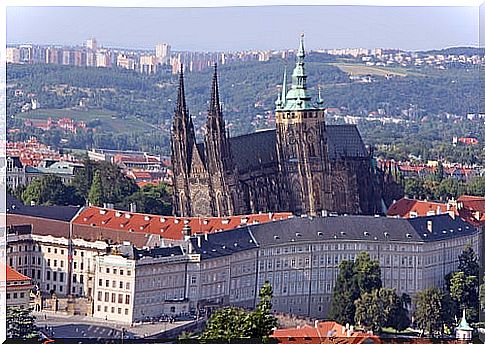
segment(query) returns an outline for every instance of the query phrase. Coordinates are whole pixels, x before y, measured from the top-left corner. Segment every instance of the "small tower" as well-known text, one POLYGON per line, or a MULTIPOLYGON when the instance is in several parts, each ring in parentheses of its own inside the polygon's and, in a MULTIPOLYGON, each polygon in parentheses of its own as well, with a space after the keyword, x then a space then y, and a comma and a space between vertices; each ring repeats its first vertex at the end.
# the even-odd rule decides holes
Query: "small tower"
POLYGON ((463 315, 461 320, 460 323, 456 329, 456 339, 464 341, 468 341, 472 339, 473 329, 474 328, 470 327, 466 319, 466 313, 464 308, 463 311, 463 315))

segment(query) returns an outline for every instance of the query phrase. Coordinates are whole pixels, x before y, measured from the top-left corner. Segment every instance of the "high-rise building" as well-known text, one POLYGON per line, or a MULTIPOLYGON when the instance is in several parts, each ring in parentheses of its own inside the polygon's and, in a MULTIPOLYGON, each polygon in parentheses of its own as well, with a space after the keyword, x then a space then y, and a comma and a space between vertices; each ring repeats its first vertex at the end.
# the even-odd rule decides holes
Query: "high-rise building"
POLYGON ((161 64, 166 64, 168 63, 170 59, 171 47, 169 44, 163 43, 158 43, 156 46, 156 54, 157 62, 161 64))
POLYGON ((98 51, 96 54, 96 67, 109 67, 111 66, 110 59, 110 55, 108 51, 98 51))
POLYGON ((93 50, 97 50, 98 46, 97 47, 97 42, 95 38, 91 38, 87 40, 86 41, 86 48, 93 50))
POLYGON ((116 64, 118 67, 126 69, 133 70, 135 69, 135 59, 131 56, 124 54, 121 53, 117 55, 117 59, 116 64))
POLYGON ((156 56, 150 55, 142 55, 144 56, 140 56, 140 72, 142 73, 151 74, 156 72, 157 58, 156 56))
POLYGON ((14 47, 7 47, 6 50, 6 62, 9 63, 19 63, 20 61, 20 52, 18 48, 14 47))

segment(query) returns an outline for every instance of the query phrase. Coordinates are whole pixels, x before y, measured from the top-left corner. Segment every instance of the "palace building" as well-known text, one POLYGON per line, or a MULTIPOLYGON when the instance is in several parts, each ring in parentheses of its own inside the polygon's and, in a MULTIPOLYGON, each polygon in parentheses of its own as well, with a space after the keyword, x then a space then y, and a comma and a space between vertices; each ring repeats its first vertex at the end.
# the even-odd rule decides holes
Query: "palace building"
POLYGON ((305 53, 302 35, 296 58, 296 65, 293 71, 291 88, 287 89, 285 72, 282 90, 278 97, 275 110, 276 128, 235 137, 228 136, 219 99, 219 93, 216 66, 212 82, 211 98, 208 112, 204 142, 196 142, 194 126, 185 101, 183 71, 181 70, 177 100, 172 129, 172 161, 174 173, 174 214, 180 216, 226 216, 262 212, 290 211, 294 213, 316 215, 328 212, 347 214, 375 214, 384 212, 383 205, 388 204, 395 198, 400 198, 400 188, 392 179, 377 168, 355 125, 326 125, 325 120, 325 110, 321 96, 314 103, 307 88, 307 76, 305 72, 305 53))

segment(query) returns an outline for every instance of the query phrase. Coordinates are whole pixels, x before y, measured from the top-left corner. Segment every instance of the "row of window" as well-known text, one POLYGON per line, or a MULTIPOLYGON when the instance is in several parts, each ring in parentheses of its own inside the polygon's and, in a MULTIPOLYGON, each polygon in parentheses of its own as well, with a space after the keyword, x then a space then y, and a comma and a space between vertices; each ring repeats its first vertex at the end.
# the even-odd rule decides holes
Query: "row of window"
MULTIPOLYGON (((104 306, 104 313, 108 313, 109 308, 108 306, 104 306)), ((124 314, 127 315, 129 314, 129 310, 128 308, 124 308, 124 314)), ((115 314, 116 309, 115 307, 111 307, 111 313, 115 314)), ((122 308, 117 308, 117 312, 118 314, 122 314, 122 308)), ((97 311, 100 312, 101 312, 102 306, 100 305, 97 306, 97 311)))
POLYGON ((24 298, 25 298, 25 294, 24 292, 16 293, 18 292, 15 292, 11 293, 7 293, 6 297, 7 299, 11 299, 11 295, 13 299, 24 298))
MULTIPOLYGON (((130 304, 130 295, 111 293, 111 298, 110 297, 110 293, 105 291, 104 296, 104 302, 110 302, 110 298, 112 303, 116 303, 116 301, 119 303, 123 303, 123 299, 125 304, 130 304)), ((97 300, 99 301, 103 301, 103 293, 102 291, 98 291, 97 300)))
MULTIPOLYGON (((112 288, 116 288, 117 286, 121 289, 125 288, 126 290, 130 290, 131 284, 130 286, 130 282, 123 283, 125 282, 121 281, 118 281, 118 284, 116 280, 112 280, 111 282, 111 286, 112 288)), ((104 284, 106 288, 109 288, 110 286, 110 280, 106 279, 104 284)), ((103 285, 103 279, 99 279, 98 282, 98 286, 102 287, 103 285)))
MULTIPOLYGON (((106 267, 105 270, 105 272, 109 274, 111 273, 115 275, 117 275, 119 272, 119 275, 123 276, 125 272, 125 270, 123 269, 112 268, 106 267)), ((127 276, 131 276, 131 271, 130 269, 126 269, 126 274, 127 276)), ((101 274, 102 270, 102 267, 99 267, 99 271, 101 274)))

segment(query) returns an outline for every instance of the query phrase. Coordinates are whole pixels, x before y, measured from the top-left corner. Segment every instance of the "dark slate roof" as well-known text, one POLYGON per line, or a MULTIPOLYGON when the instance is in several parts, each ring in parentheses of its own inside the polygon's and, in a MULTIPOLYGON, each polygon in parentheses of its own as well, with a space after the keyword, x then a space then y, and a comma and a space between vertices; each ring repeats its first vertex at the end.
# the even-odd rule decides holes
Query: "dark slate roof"
POLYGON ((341 216, 294 218, 273 223, 267 223, 251 226, 250 230, 259 245, 264 246, 277 245, 292 242, 310 242, 336 240, 390 241, 411 242, 424 242, 444 240, 454 236, 462 236, 476 233, 477 229, 459 218, 453 219, 448 214, 410 219, 367 216, 341 216), (427 231, 427 221, 433 221, 433 234, 427 231))
POLYGON ((469 223, 459 217, 453 218, 447 214, 443 214, 439 215, 429 216, 423 217, 419 217, 408 219, 408 221, 418 234, 426 241, 435 241, 447 239, 452 236, 467 236, 477 231, 477 229, 469 223), (428 229, 428 223, 430 220, 432 224, 430 233, 428 229))
POLYGON ((230 255, 237 252, 246 250, 256 248, 257 246, 248 228, 247 227, 237 229, 218 232, 207 235, 207 241, 205 236, 193 237, 190 239, 195 253, 201 254, 201 258, 204 259, 213 258, 230 255), (199 240, 201 244, 199 247, 199 240))
POLYGON ((22 215, 49 219, 63 221, 67 222, 71 221, 80 209, 80 207, 70 206, 30 206, 24 205, 17 199, 14 196, 7 194, 7 217, 9 213, 10 214, 22 215))
POLYGON ((331 216, 327 217, 298 217, 273 223, 255 225, 251 227, 251 231, 259 245, 277 245, 292 242, 310 242, 334 240, 353 240, 376 241, 423 241, 406 219, 366 216, 331 216))
MULTIPOLYGON (((259 168, 261 164, 265 165, 275 163, 277 159, 276 142, 276 129, 270 129, 230 138, 229 140, 234 161, 240 172, 245 172, 252 169, 259 168)), ((355 125, 327 125, 328 150, 330 159, 335 159, 339 157, 360 158, 365 158, 369 155, 358 130, 355 125)), ((202 155, 204 151, 204 144, 200 142, 197 146, 202 155)))
POLYGON ((180 246, 168 247, 160 247, 148 249, 139 249, 130 244, 131 245, 120 245, 117 250, 123 255, 128 258, 139 260, 145 257, 155 258, 159 258, 177 256, 183 255, 183 252, 180 246))
POLYGON ((327 125, 328 151, 330 159, 335 159, 339 156, 354 157, 368 157, 369 153, 368 153, 356 125, 327 125))
POLYGON ((255 168, 259 168, 263 164, 274 163, 277 161, 276 140, 276 130, 264 130, 245 135, 238 136, 230 138, 231 149, 235 163, 240 171, 246 171, 255 168))

